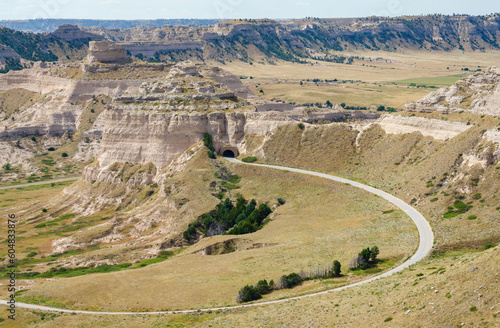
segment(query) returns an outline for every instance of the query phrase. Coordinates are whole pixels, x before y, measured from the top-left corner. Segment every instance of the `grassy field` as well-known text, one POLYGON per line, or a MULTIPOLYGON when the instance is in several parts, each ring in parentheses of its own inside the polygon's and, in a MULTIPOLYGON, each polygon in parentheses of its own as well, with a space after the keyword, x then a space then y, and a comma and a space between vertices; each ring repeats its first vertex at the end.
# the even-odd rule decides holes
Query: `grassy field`
POLYGON ((430 77, 416 78, 394 81, 394 83, 399 84, 407 85, 414 84, 418 85, 435 86, 449 86, 455 83, 460 79, 468 75, 466 74, 459 74, 461 75, 456 75, 437 77, 430 77))
POLYGON ((228 62, 224 65, 213 63, 243 78, 243 82, 249 86, 254 93, 267 99, 279 99, 287 102, 308 103, 325 102, 329 100, 334 103, 344 103, 354 106, 375 106, 382 105, 399 108, 407 102, 417 100, 434 90, 428 86, 438 87, 451 85, 467 72, 462 69, 467 68, 471 71, 497 65, 500 60, 500 51, 492 51, 487 53, 437 52, 428 52, 406 51, 406 53, 357 51, 342 54, 349 56, 357 56, 365 60, 355 60, 352 65, 340 64, 317 61, 312 61, 308 64, 298 64, 286 62, 278 62, 274 65, 255 62, 251 65, 240 61, 228 62), (323 80, 338 80, 326 86, 312 82, 316 79, 323 80), (426 85, 426 88, 409 85, 412 83, 426 85), (375 58, 384 58, 383 62, 377 62, 375 58), (264 94, 260 93, 260 89, 264 90, 264 94))
MULTIPOLYGON (((94 274, 70 278, 57 278, 53 282, 35 278, 20 299, 29 302, 56 303, 79 308, 121 310, 158 310, 235 304, 235 298, 239 289, 245 285, 263 279, 278 279, 281 275, 309 269, 330 263, 336 259, 341 262, 345 272, 349 260, 364 247, 378 245, 381 250, 381 258, 395 264, 405 259, 415 250, 417 243, 416 229, 408 218, 400 211, 389 212, 395 208, 381 199, 347 185, 333 183, 321 179, 266 169, 235 165, 230 167, 232 172, 242 177, 240 189, 232 190, 248 199, 254 198, 275 205, 279 196, 287 200, 286 204, 277 208, 273 213, 273 219, 264 229, 248 235, 234 236, 217 236, 205 239, 169 260, 140 269, 128 270, 103 274, 94 274), (257 246, 238 250, 232 253, 213 256, 206 256, 192 253, 218 242, 233 238, 242 239, 242 244, 257 246)), ((272 299, 323 289, 332 285, 363 279, 363 276, 349 275, 347 279, 328 281, 314 280, 294 289, 275 292, 266 298, 272 299)))

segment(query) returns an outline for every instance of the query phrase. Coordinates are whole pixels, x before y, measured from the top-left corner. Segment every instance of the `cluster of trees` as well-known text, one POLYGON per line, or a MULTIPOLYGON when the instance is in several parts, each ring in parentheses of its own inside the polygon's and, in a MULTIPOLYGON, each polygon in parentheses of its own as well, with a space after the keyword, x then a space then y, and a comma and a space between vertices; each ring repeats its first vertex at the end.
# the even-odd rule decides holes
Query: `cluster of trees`
POLYGON ((376 245, 371 248, 367 247, 368 248, 363 249, 360 253, 351 260, 349 264, 349 269, 352 270, 363 269, 363 270, 371 267, 376 264, 377 260, 377 256, 379 255, 379 249, 376 245))
POLYGON ((209 158, 213 159, 217 158, 216 157, 215 149, 213 145, 213 141, 212 137, 209 133, 205 133, 203 137, 203 141, 205 146, 209 149, 208 153, 207 153, 209 158))
POLYGON ((237 235, 255 232, 263 227, 263 222, 272 211, 267 204, 263 203, 257 206, 257 202, 253 199, 247 204, 246 200, 242 196, 238 196, 235 206, 232 202, 229 197, 220 202, 215 209, 202 215, 200 220, 190 224, 187 229, 183 234, 184 239, 191 240, 200 232, 205 236, 209 236, 225 234, 237 235))
POLYGON ((286 289, 291 289, 300 284, 304 281, 316 278, 324 278, 341 277, 341 265, 339 261, 335 260, 331 266, 323 272, 319 274, 318 270, 314 270, 315 274, 305 274, 304 270, 299 273, 290 273, 290 274, 281 276, 276 283, 272 279, 268 284, 267 280, 261 280, 254 285, 245 285, 239 292, 236 301, 240 303, 248 302, 260 299, 263 295, 271 293, 273 290, 286 289))
POLYGON ((0 44, 11 47, 16 53, 24 59, 34 61, 57 61, 58 57, 51 52, 48 48, 56 42, 55 38, 51 39, 39 34, 16 31, 4 27, 0 27, 0 44))

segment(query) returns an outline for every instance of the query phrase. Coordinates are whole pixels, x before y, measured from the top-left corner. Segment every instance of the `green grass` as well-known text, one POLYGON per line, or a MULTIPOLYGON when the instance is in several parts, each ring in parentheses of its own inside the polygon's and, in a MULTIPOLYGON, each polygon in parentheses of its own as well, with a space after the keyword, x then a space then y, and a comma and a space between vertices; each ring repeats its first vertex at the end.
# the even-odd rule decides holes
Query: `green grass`
POLYGON ((450 86, 457 82, 460 79, 467 75, 450 75, 452 76, 431 77, 415 78, 403 80, 395 81, 392 83, 399 84, 409 85, 411 84, 433 86, 431 85, 446 86, 450 86))
POLYGON ((257 157, 253 156, 248 156, 250 157, 246 157, 241 160, 244 162, 249 163, 253 163, 257 161, 257 157))

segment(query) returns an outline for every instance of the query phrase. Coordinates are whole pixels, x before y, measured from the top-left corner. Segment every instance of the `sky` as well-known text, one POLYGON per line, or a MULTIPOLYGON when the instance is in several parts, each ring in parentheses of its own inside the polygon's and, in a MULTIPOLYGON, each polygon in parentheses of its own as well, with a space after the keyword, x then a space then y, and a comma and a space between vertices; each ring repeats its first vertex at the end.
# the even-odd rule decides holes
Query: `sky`
POLYGON ((481 15, 499 12, 498 0, 349 0, 248 0, 102 0, 0 0, 0 19, 66 18, 85 19, 150 19, 193 18, 206 19, 215 18, 219 19, 242 18, 294 18, 313 17, 332 18, 343 17, 390 16, 430 14, 438 13, 445 14, 460 14, 481 15))

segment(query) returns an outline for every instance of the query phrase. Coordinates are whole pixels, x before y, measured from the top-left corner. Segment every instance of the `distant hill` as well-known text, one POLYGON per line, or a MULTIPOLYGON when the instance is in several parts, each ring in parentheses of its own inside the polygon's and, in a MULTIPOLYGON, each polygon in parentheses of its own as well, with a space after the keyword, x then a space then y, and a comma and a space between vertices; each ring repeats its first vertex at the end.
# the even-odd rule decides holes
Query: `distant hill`
MULTIPOLYGON (((0 27, 0 46, 5 46, 0 58, 13 58, 17 55, 26 60, 71 60, 83 58, 90 40, 106 40, 124 43, 130 54, 142 59, 155 62, 174 62, 189 59, 202 61, 215 60, 223 63, 228 60, 238 60, 249 62, 265 59, 271 62, 277 59, 302 63, 309 59, 351 64, 357 58, 341 53, 348 50, 399 51, 406 50, 443 51, 461 50, 466 52, 500 49, 500 13, 486 16, 444 15, 412 16, 393 17, 339 18, 326 19, 312 18, 285 20, 234 20, 230 21, 182 19, 170 20, 137 20, 133 21, 105 20, 56 20, 9 21, 10 27, 17 29, 29 29, 30 23, 33 30, 54 32, 37 34, 17 31, 0 27)), ((10 60, 11 70, 23 67, 10 60)))
POLYGON ((216 19, 167 19, 145 20, 105 20, 83 19, 32 19, 28 20, 0 20, 0 26, 20 31, 43 32, 54 32, 61 24, 67 24, 76 25, 84 27, 91 27, 95 26, 107 28, 130 28, 138 26, 147 26, 160 27, 166 25, 189 25, 194 26, 211 25, 223 21, 216 19))

